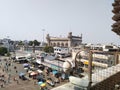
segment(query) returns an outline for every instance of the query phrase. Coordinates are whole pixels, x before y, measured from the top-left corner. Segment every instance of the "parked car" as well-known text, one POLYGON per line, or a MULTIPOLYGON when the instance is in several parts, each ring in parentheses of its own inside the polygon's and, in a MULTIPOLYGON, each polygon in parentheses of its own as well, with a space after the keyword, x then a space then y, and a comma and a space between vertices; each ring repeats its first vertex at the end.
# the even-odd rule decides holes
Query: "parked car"
POLYGON ((55 85, 55 84, 51 78, 49 78, 45 81, 51 86, 54 87, 55 85))

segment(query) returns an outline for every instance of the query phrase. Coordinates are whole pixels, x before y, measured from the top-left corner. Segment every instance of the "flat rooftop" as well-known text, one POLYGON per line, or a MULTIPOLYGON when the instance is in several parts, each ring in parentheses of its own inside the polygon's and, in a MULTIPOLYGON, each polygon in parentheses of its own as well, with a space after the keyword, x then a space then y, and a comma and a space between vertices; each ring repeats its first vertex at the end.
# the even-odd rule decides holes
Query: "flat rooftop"
MULTIPOLYGON (((70 76, 69 80, 70 82, 66 84, 60 86, 52 89, 53 90, 87 90, 88 84, 89 86, 88 76, 86 76, 82 78, 74 77, 72 75, 72 79, 70 76)), ((120 64, 118 64, 118 65, 110 67, 106 69, 104 69, 94 73, 93 75, 92 73, 92 86, 96 85, 97 84, 110 77, 111 76, 112 76, 118 73, 119 71, 120 73, 120 64)))

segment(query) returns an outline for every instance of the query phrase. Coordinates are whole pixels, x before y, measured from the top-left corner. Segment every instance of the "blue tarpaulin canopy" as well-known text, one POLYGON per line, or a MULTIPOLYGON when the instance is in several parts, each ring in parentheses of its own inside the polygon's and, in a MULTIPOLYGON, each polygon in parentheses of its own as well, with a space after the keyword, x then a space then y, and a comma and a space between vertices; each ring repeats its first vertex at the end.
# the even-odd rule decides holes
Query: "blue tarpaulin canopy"
POLYGON ((37 83, 39 84, 37 85, 40 85, 44 83, 41 81, 37 83))
POLYGON ((28 66, 30 65, 26 63, 22 65, 25 66, 23 67, 28 66))
POLYGON ((55 70, 51 72, 54 74, 54 75, 58 73, 59 72, 55 70))
POLYGON ((20 71, 19 76, 22 76, 26 74, 22 72, 21 72, 20 71))

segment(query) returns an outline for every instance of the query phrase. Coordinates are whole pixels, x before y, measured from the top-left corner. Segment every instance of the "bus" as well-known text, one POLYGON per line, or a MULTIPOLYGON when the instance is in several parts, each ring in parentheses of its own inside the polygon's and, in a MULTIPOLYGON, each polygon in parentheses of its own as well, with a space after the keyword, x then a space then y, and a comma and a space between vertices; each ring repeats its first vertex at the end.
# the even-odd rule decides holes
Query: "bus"
POLYGON ((21 63, 27 63, 28 62, 25 56, 16 56, 16 60, 14 61, 21 63))
POLYGON ((118 48, 112 45, 103 45, 102 47, 103 51, 117 51, 118 49, 118 48))

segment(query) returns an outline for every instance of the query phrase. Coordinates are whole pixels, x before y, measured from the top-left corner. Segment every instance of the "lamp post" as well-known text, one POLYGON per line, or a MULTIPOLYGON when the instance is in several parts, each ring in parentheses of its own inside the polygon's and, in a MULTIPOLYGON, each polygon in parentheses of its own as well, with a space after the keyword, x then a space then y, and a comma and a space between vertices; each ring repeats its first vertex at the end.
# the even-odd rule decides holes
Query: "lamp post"
POLYGON ((43 33, 43 46, 44 44, 44 33, 45 29, 42 29, 43 33))
POLYGON ((60 70, 59 67, 60 69, 59 64, 59 59, 58 61, 58 71, 60 71, 60 70))
POLYGON ((33 53, 35 53, 35 43, 33 41, 33 53))

